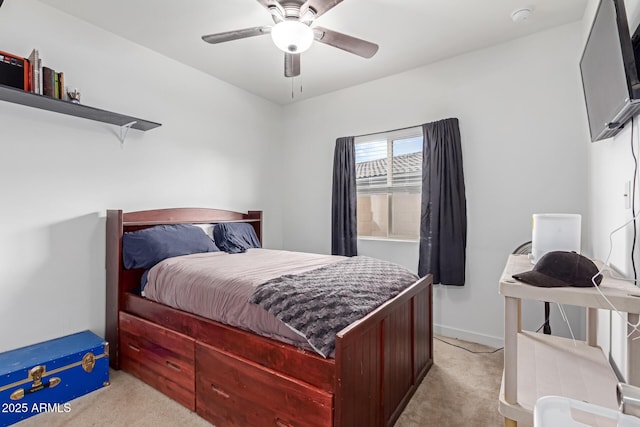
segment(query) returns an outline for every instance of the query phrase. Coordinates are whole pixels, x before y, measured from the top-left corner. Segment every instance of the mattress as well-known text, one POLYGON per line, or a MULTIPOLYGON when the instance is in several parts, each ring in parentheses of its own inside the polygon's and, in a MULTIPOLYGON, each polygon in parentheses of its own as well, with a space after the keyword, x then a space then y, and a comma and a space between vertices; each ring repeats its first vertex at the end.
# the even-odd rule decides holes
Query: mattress
POLYGON ((299 274, 329 265, 346 258, 339 256, 326 255, 266 249, 248 249, 245 253, 231 254, 224 252, 210 252, 174 257, 163 260, 149 270, 143 296, 157 302, 229 325, 250 331, 260 335, 304 348, 310 348, 305 338, 300 335, 274 316, 259 306, 248 302, 256 287, 268 281, 286 274, 299 274))

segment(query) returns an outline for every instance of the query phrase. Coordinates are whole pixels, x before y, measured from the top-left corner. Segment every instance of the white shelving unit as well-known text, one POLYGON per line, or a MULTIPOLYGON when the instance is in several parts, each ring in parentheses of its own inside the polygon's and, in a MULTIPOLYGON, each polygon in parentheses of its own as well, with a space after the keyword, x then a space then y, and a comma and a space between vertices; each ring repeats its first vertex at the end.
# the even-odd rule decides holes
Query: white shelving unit
MULTIPOLYGON (((500 280, 499 291, 505 302, 505 352, 504 369, 499 401, 499 411, 505 418, 505 426, 533 426, 533 409, 537 398, 548 395, 558 395, 617 410, 616 386, 618 380, 603 351, 597 344, 597 309, 612 309, 595 288, 545 288, 528 285, 512 278, 513 274, 531 270, 532 266, 526 255, 511 255, 500 280), (587 307, 587 338, 585 342, 522 330, 521 321, 521 299, 526 299, 587 307)), ((628 322, 637 323, 640 311, 640 289, 627 282, 605 277, 600 286, 601 291, 619 311, 628 313, 628 322)), ((632 340, 637 334, 627 339, 627 363, 626 381, 633 385, 640 386, 640 339, 632 340)))

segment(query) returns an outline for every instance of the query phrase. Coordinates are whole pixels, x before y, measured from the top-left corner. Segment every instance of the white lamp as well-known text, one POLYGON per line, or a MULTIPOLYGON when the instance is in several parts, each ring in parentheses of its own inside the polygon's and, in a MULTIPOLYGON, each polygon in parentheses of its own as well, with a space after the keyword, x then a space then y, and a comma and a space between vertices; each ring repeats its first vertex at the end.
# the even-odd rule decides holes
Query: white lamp
POLYGON ((273 41, 278 48, 283 51, 289 53, 301 53, 310 48, 314 38, 314 34, 312 29, 307 25, 296 20, 287 20, 277 23, 271 30, 271 34, 273 41))

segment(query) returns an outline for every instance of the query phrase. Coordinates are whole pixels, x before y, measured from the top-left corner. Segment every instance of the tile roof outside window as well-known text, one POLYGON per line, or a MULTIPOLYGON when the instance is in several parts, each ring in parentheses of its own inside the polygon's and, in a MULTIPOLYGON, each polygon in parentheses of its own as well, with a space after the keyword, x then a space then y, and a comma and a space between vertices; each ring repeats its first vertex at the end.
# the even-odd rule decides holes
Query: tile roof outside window
MULTIPOLYGON (((393 157, 393 175, 400 174, 420 172, 422 164, 422 153, 411 153, 393 157)), ((387 158, 380 159, 356 163, 356 179, 383 176, 387 176, 387 158)))
POLYGON ((356 156, 357 230, 358 238, 395 239, 417 241, 419 234, 422 170, 422 137, 420 127, 402 133, 392 132, 371 135, 356 141, 356 156), (392 163, 392 169, 388 166, 392 163))

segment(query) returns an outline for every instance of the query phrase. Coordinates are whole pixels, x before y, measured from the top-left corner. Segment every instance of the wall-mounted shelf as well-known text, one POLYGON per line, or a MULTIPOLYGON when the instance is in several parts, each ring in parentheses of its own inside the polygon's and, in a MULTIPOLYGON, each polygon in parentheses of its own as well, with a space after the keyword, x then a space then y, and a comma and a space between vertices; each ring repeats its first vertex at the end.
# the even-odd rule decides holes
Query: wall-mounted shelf
POLYGON ((145 131, 161 126, 159 123, 117 113, 67 101, 53 98, 29 92, 23 90, 0 84, 0 100, 40 109, 83 118, 115 125, 121 127, 120 138, 122 142, 129 128, 145 131))

